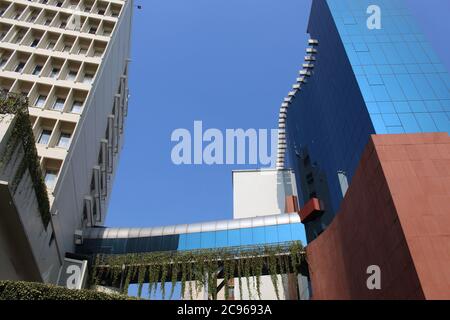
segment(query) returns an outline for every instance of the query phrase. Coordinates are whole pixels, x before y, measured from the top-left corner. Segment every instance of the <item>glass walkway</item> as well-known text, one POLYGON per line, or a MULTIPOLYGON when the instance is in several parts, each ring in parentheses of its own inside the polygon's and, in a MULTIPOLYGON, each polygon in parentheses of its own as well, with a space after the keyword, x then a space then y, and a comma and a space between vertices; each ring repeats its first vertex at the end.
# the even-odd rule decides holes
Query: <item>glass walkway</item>
POLYGON ((278 214, 269 216, 241 219, 228 220, 150 228, 88 228, 83 231, 83 243, 77 246, 77 254, 123 254, 147 252, 178 251, 205 249, 213 249, 233 247, 241 247, 263 245, 273 245, 295 241, 302 241, 304 237, 303 227, 297 214, 278 214))

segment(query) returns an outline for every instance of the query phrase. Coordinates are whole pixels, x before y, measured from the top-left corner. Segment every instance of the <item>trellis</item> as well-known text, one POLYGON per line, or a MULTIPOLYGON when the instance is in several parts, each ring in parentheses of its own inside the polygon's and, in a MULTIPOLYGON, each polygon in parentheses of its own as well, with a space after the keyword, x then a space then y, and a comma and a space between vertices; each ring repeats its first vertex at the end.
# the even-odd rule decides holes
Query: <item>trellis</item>
POLYGON ((141 297, 144 283, 148 283, 149 296, 157 290, 158 283, 160 283, 162 298, 166 298, 166 284, 170 281, 172 285, 169 300, 173 296, 175 285, 179 280, 181 284, 181 293, 184 298, 187 291, 192 300, 194 289, 207 288, 207 292, 210 299, 217 299, 217 279, 223 279, 221 286, 225 287, 225 299, 229 299, 229 284, 231 279, 238 278, 240 296, 242 300, 242 281, 246 280, 249 297, 251 290, 250 279, 253 278, 253 285, 259 298, 261 298, 261 275, 266 274, 270 275, 278 300, 279 298, 278 274, 298 274, 306 268, 305 251, 300 241, 271 245, 199 250, 139 253, 120 255, 114 255, 100 254, 95 256, 92 266, 92 284, 97 285, 106 283, 121 288, 122 292, 127 293, 130 283, 138 283, 138 296, 141 297))

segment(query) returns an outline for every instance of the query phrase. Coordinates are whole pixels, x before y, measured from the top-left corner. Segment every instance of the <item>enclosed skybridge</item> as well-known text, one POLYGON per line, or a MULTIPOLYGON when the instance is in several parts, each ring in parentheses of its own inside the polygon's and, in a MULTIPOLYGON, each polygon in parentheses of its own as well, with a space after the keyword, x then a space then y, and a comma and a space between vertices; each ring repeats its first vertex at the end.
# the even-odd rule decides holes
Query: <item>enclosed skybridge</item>
POLYGON ((84 254, 123 254, 147 252, 176 251, 235 247, 262 246, 301 240, 302 225, 298 214, 277 214, 277 215, 240 219, 217 221, 201 223, 176 225, 150 228, 91 228, 83 230, 82 245, 77 246, 77 252, 84 254))
POLYGON ((163 286, 168 282, 197 282, 203 285, 213 282, 217 284, 204 291, 208 291, 213 299, 224 286, 227 293, 230 280, 267 275, 288 274, 307 274, 308 270, 301 240, 301 222, 298 214, 279 214, 268 216, 229 220, 151 228, 89 228, 84 230, 77 249, 77 254, 89 256, 91 261, 91 283, 116 287, 126 291, 130 283, 137 283, 142 287, 143 283, 159 283, 163 286))

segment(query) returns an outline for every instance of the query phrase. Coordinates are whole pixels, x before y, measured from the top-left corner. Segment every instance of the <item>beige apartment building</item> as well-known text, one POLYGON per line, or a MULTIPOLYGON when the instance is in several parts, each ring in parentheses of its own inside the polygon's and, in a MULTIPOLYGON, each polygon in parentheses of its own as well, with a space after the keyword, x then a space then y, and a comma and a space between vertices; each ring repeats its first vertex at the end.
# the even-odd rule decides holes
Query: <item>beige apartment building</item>
POLYGON ((24 193, 8 191, 8 181, 4 181, 3 203, 10 197, 11 207, 0 209, 0 249, 3 254, 0 258, 0 279, 18 279, 56 283, 66 252, 73 252, 79 230, 88 227, 103 225, 115 172, 123 140, 124 120, 127 115, 129 94, 128 81, 133 0, 0 0, 0 90, 24 94, 29 100, 29 111, 40 164, 48 191, 51 208, 51 222, 46 228, 33 212, 31 199, 28 207, 24 207, 25 199, 18 200, 24 193), (14 222, 6 221, 12 214, 17 216, 14 222), (18 249, 20 240, 28 243, 18 249))

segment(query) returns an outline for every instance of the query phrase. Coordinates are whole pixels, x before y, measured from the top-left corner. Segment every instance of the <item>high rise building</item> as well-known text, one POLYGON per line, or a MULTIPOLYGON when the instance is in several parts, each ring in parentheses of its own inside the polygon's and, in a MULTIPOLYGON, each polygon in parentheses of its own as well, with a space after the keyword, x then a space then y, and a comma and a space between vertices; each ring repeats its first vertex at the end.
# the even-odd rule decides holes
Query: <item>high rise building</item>
POLYGON ((382 0, 374 2, 367 0, 313 0, 308 30, 311 38, 300 75, 280 110, 280 145, 278 166, 282 168, 286 161, 287 166, 294 169, 302 207, 312 198, 320 199, 323 209, 322 214, 305 222, 308 241, 312 241, 331 223, 339 208, 361 158, 362 153, 372 134, 399 134, 437 132, 450 132, 450 75, 425 38, 407 7, 407 0, 382 0))
MULTIPOLYGON (((29 99, 29 111, 39 159, 50 201, 51 218, 47 226, 34 216, 34 211, 17 204, 8 214, 17 214, 17 221, 9 226, 11 233, 1 232, 0 241, 3 252, 9 253, 0 257, 0 278, 41 281, 55 283, 66 253, 74 252, 76 233, 85 227, 98 226, 104 223, 114 175, 123 141, 124 123, 128 105, 128 78, 133 0, 0 0, 0 86, 3 91, 22 94, 29 99), (15 250, 18 239, 27 239, 28 243, 19 250, 15 250)), ((13 199, 17 194, 10 194, 13 199)))

